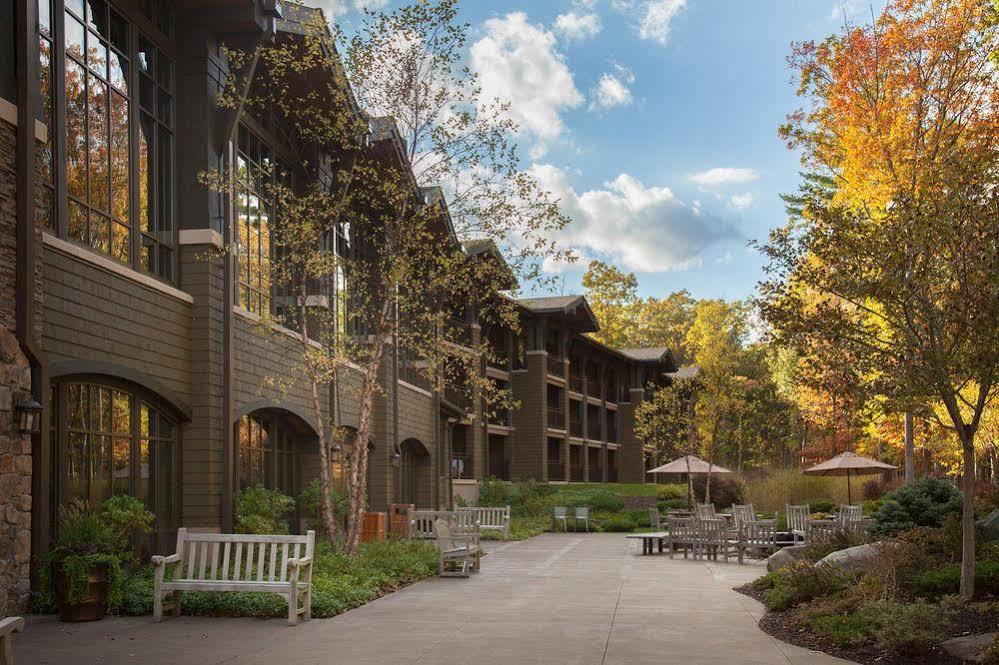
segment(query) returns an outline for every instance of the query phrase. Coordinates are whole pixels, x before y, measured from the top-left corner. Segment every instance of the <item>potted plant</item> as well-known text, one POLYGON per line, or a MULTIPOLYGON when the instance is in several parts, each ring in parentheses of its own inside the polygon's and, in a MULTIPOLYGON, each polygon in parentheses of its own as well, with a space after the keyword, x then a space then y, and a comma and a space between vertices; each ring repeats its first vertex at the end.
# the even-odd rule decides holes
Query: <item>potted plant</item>
POLYGON ((121 602, 120 582, 122 565, 131 562, 134 556, 131 550, 132 537, 137 533, 149 533, 154 517, 138 499, 125 495, 109 498, 98 510, 86 502, 78 499, 58 509, 58 535, 52 549, 43 557, 42 576, 43 592, 57 602, 61 621, 90 621, 102 619, 106 610, 114 610, 121 602))

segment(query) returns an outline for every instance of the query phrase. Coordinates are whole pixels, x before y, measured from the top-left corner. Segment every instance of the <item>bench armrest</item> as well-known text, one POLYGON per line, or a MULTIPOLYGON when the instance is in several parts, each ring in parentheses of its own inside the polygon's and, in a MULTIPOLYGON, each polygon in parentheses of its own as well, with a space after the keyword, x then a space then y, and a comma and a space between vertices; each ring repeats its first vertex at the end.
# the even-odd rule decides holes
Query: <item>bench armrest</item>
POLYGON ((287 560, 287 566, 290 568, 303 568, 312 565, 312 556, 306 556, 306 557, 296 558, 291 558, 287 560))
POLYGON ((0 637, 5 637, 14 632, 19 632, 23 631, 25 623, 23 617, 4 617, 0 622, 0 637))
POLYGON ((178 563, 182 560, 182 553, 176 553, 168 556, 155 555, 151 557, 151 563, 155 566, 163 566, 178 563))

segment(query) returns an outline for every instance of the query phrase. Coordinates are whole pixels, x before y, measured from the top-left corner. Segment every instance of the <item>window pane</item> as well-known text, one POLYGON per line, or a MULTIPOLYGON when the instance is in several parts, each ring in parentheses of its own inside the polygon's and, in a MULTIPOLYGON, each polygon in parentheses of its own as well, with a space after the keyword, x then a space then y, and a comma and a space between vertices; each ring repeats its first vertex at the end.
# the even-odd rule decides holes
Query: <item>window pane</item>
POLYGON ((50 37, 52 37, 50 5, 50 0, 38 0, 38 16, 39 30, 41 33, 50 37))
POLYGON ((155 49, 149 41, 144 37, 140 36, 139 40, 138 63, 141 71, 147 74, 151 77, 155 77, 155 49))
POLYGON ((156 226, 158 242, 165 242, 172 245, 172 138, 170 132, 159 126, 157 147, 159 178, 158 203, 159 201, 158 217, 156 226))
POLYGON ((89 449, 87 435, 82 433, 69 433, 67 437, 66 470, 65 476, 66 480, 65 494, 68 499, 88 497, 87 474, 87 461, 89 457, 89 449))
POLYGON ((131 398, 129 394, 117 390, 112 392, 112 427, 111 431, 117 434, 131 434, 132 427, 131 418, 131 398))
POLYGON ((128 42, 128 24, 126 20, 112 10, 110 24, 110 40, 113 46, 121 53, 129 53, 128 42))
POLYGON ((87 17, 89 26, 106 36, 107 32, 107 7, 104 0, 88 0, 87 17))
POLYGON ((139 440, 138 453, 138 463, 136 489, 134 496, 138 499, 142 500, 149 508, 155 510, 156 506, 150 504, 149 485, 150 461, 150 441, 144 438, 139 440))
POLYGON ((111 95, 111 179, 112 213, 117 220, 127 223, 130 219, 129 214, 129 159, 128 102, 122 95, 115 93, 111 95))
MULTIPOLYGON (((84 25, 67 13, 65 20, 65 46, 67 54, 72 56, 81 61, 84 61, 84 37, 85 31, 83 26, 84 25)), ((67 2, 67 7, 72 3, 67 2)))
POLYGON ((105 211, 109 210, 109 125, 107 117, 108 92, 106 84, 90 76, 88 83, 88 126, 90 169, 89 177, 91 206, 105 211))
POLYGON ((108 217, 92 212, 90 218, 90 224, 89 231, 90 235, 89 242, 91 246, 100 251, 107 254, 111 254, 111 221, 108 217))
MULTIPOLYGON (((52 71, 51 67, 52 45, 47 38, 39 37, 39 81, 40 103, 40 119, 48 129, 48 135, 45 143, 40 149, 42 161, 41 178, 47 183, 51 183, 53 171, 52 136, 54 129, 52 109, 52 71)), ((47 3, 43 0, 41 4, 47 7, 47 3)))
POLYGON ((157 517, 156 525, 159 530, 171 529, 175 525, 174 510, 174 484, 176 480, 174 476, 174 443, 171 439, 157 441, 157 450, 155 460, 156 468, 152 470, 155 480, 156 493, 155 510, 157 517))
POLYGON ((66 175, 68 193, 86 201, 87 193, 86 154, 87 150, 86 131, 86 75, 83 69, 72 60, 67 60, 65 77, 66 85, 66 175))
POLYGON ((106 44, 96 35, 92 31, 87 34, 88 53, 87 62, 92 71, 103 78, 107 78, 107 72, 108 50, 106 44))
POLYGON ((118 90, 126 94, 128 93, 128 85, 127 81, 128 69, 128 60, 123 56, 115 53, 110 55, 109 78, 110 83, 118 90))
POLYGON ((117 437, 113 439, 112 455, 113 453, 112 474, 112 485, 111 492, 114 494, 129 494, 131 491, 131 461, 130 457, 131 453, 129 439, 117 437))
POLYGON ((90 435, 90 450, 89 499, 93 505, 98 505, 110 495, 110 478, 111 444, 110 437, 102 435, 90 435))
POLYGON ((154 204, 155 180, 153 168, 154 123, 151 117, 142 112, 140 122, 138 159, 139 213, 139 228, 143 231, 152 231, 151 225, 154 218, 154 204))

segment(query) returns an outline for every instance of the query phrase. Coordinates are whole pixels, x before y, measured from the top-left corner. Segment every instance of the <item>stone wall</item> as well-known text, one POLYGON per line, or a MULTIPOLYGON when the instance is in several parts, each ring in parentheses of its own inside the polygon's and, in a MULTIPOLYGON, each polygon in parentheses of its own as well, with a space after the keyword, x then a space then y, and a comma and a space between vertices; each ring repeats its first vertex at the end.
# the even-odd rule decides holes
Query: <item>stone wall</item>
POLYGON ((31 381, 29 364, 12 333, 0 329, 0 435, 0 538, 0 610, 8 614, 18 614, 26 609, 29 590, 29 568, 31 548, 31 479, 32 471, 31 436, 19 434, 14 408, 19 396, 30 391, 31 381))

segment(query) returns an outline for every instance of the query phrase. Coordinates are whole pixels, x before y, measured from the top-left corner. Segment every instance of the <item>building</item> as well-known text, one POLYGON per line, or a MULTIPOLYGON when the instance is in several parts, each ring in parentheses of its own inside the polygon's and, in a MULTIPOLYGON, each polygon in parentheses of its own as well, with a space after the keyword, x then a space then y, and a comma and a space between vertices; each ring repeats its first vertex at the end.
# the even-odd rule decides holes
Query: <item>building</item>
MULTIPOLYGON (((274 381, 295 372, 303 347, 297 333, 274 325, 261 332, 261 315, 284 306, 272 283, 269 209, 256 189, 263 165, 277 160, 297 179, 323 179, 322 164, 343 156, 322 154, 291 139, 281 117, 219 107, 216 97, 230 65, 221 41, 248 49, 271 40, 298 40, 304 10, 269 0, 14 0, 0 4, 0 500, 4 507, 0 552, 0 610, 21 611, 27 599, 31 557, 46 551, 55 528, 56 507, 77 497, 97 502, 118 491, 142 498, 158 516, 153 548, 170 541, 176 528, 232 530, 234 497, 241 488, 259 483, 295 496, 317 472, 316 417, 307 385, 274 381), (198 174, 221 166, 247 176, 228 198, 199 183, 198 174), (32 434, 20 425, 33 400, 41 406, 41 428, 32 434)), ((523 335, 481 325, 474 310, 454 304, 447 343, 471 349, 487 334, 498 342, 502 359, 481 370, 512 389, 520 408, 491 419, 482 418, 482 405, 462 394, 433 391, 400 353, 383 363, 370 440, 369 501, 376 511, 398 502, 440 508, 487 476, 548 480, 643 480, 642 452, 629 423, 644 386, 673 367, 668 351, 615 351, 584 336, 598 327, 583 298, 520 300, 523 335)), ((357 427, 356 370, 322 391, 321 402, 343 428, 357 427)), ((405 151, 390 119, 370 119, 367 159, 403 159, 405 151)), ((343 227, 329 251, 363 253, 376 240, 362 228, 343 227)), ((457 245, 440 190, 416 188, 413 199, 439 208, 443 237, 457 245)), ((468 260, 503 260, 494 245, 467 243, 468 260)), ((343 306, 331 292, 322 306, 343 306)))

